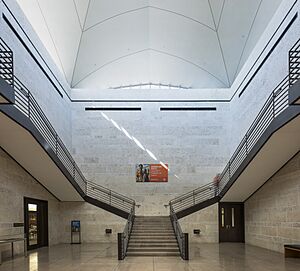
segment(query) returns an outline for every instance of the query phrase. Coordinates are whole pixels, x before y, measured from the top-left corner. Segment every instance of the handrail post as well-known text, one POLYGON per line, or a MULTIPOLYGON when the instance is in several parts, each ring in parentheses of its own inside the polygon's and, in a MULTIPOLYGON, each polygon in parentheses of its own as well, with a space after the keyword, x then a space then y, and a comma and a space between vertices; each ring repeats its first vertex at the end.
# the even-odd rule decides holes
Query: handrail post
POLYGON ((272 106, 273 120, 275 117, 275 93, 273 89, 272 94, 272 106))
POLYGON ((184 260, 189 260, 189 234, 187 233, 183 233, 184 243, 184 260))
POLYGON ((231 163, 229 159, 228 165, 229 179, 231 178, 231 163))
POLYGON ((246 133, 245 137, 246 151, 246 157, 248 154, 248 133, 246 133))
POLYGON ((123 254, 123 233, 118 233, 118 260, 122 260, 124 259, 123 254))
POLYGON ((58 136, 56 132, 55 139, 55 151, 57 157, 58 155, 58 136))
POLYGON ((30 120, 31 116, 31 112, 30 99, 30 95, 28 91, 27 95, 28 101, 28 117, 30 120))
POLYGON ((73 161, 73 178, 75 181, 75 161, 73 161))
POLYGON ((195 205, 195 191, 193 189, 193 205, 195 205))
POLYGON ((109 203, 111 206, 111 202, 112 192, 113 191, 109 190, 109 203))

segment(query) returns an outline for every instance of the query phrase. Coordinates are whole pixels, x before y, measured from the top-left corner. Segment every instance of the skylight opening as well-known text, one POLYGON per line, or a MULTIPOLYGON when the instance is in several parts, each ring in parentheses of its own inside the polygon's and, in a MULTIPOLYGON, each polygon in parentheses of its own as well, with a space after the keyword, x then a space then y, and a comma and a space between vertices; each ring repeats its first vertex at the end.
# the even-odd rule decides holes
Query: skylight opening
POLYGON ((115 87, 110 87, 110 89, 191 89, 191 87, 188 87, 180 85, 165 84, 157 83, 141 83, 139 84, 123 85, 115 87))

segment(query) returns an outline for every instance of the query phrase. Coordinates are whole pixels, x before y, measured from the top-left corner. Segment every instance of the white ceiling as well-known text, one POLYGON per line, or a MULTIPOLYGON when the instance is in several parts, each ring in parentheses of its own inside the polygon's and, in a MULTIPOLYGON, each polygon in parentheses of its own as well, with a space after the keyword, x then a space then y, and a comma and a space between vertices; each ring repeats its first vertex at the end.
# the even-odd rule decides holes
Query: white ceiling
POLYGON ((17 0, 33 27, 72 87, 81 88, 105 88, 150 82, 185 86, 195 88, 208 88, 229 87, 242 67, 282 0, 126 0, 17 0))

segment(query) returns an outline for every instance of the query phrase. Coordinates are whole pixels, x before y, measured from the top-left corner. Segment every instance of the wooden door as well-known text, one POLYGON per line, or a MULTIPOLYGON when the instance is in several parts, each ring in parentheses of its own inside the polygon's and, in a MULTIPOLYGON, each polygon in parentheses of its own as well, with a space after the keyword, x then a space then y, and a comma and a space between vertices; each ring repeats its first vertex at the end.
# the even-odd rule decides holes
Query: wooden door
POLYGON ((219 242, 244 242, 244 203, 230 203, 220 202, 219 205, 219 242))

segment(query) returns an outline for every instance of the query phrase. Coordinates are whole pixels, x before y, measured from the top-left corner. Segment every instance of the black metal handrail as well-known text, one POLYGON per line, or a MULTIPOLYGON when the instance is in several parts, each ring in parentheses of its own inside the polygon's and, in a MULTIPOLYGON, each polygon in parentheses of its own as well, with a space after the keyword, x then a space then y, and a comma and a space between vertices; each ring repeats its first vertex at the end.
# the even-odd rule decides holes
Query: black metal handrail
POLYGON ((170 205, 170 217, 174 232, 176 237, 180 252, 180 254, 183 260, 189 260, 189 244, 188 233, 183 233, 177 217, 176 214, 175 210, 174 210, 172 205, 170 205))
POLYGON ((0 38, 0 77, 4 79, 8 84, 13 85, 13 79, 14 81, 13 73, 14 75, 13 57, 13 53, 12 51, 2 38, 0 38))
POLYGON ((289 81, 290 85, 293 85, 300 77, 300 38, 290 50, 289 53, 289 81))
POLYGON ((169 202, 170 207, 171 206, 175 213, 176 213, 187 208, 188 207, 195 205, 211 198, 218 195, 219 191, 218 192, 218 187, 213 183, 215 182, 212 182, 195 189, 177 197, 169 202))
POLYGON ((129 216, 123 232, 122 233, 118 233, 118 260, 123 260, 126 256, 127 251, 131 233, 132 231, 134 221, 135 217, 135 205, 133 205, 129 216))
POLYGON ((33 124, 38 130, 49 145, 52 150, 59 160, 64 166, 68 172, 78 185, 84 194, 126 212, 130 213, 133 205, 135 205, 135 201, 114 191, 113 191, 93 182, 86 180, 76 163, 46 116, 31 93, 17 77, 14 78, 15 102, 14 106, 22 113, 30 119, 33 124))
POLYGON ((130 214, 133 209, 134 211, 135 201, 114 191, 113 191, 93 182, 86 180, 84 176, 59 136, 30 91, 28 89, 13 73, 13 53, 4 41, 0 37, 0 77, 13 87, 15 96, 15 100, 14 107, 16 108, 30 120, 35 127, 40 133, 48 144, 53 152, 75 182, 80 190, 82 195, 88 196, 105 203, 111 206, 126 212, 130 214))
POLYGON ((283 111, 287 109, 289 105, 288 94, 288 90, 300 77, 300 38, 289 52, 289 73, 277 86, 272 92, 248 130, 230 159, 220 176, 217 187, 213 182, 200 187, 196 189, 177 197, 169 202, 170 208, 176 213, 180 211, 194 206, 205 201, 213 198, 217 196, 220 197, 227 191, 223 190, 240 166, 245 160, 263 134, 267 129, 273 120, 280 115, 283 111))
POLYGON ((109 189, 91 181, 87 181, 86 195, 91 197, 95 199, 98 199, 107 204, 122 210, 126 212, 131 213, 132 209, 135 205, 135 201, 127 197, 109 189))
POLYGON ((241 142, 225 167, 220 177, 219 188, 219 192, 222 193, 222 191, 226 185, 242 163, 253 149, 255 145, 261 137, 261 136, 267 129, 273 120, 281 114, 284 110, 288 108, 289 104, 288 97, 289 82, 289 78, 287 75, 272 92, 252 124, 241 141, 241 142))

